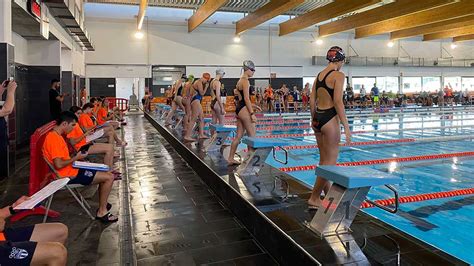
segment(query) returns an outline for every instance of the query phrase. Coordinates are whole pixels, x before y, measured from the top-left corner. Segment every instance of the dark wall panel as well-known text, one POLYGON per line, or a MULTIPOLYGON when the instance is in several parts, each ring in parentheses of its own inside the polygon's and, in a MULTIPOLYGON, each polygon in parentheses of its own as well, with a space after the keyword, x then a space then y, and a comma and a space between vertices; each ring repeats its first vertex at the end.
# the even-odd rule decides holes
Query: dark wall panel
POLYGON ((64 94, 68 93, 70 95, 66 97, 65 98, 62 104, 62 110, 68 110, 72 106, 74 94, 73 89, 73 76, 72 71, 62 71, 61 76, 61 92, 64 94))
POLYGON ((90 81, 90 97, 100 97, 98 96, 115 97, 116 95, 116 82, 115 78, 91 78, 90 81))

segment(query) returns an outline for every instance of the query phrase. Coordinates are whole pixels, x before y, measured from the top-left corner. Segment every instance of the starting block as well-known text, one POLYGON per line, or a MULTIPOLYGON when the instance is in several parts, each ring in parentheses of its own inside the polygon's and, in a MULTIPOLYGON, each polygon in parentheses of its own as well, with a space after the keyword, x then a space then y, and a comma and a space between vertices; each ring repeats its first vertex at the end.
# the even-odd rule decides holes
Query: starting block
POLYGON ((318 210, 312 220, 307 226, 314 232, 322 237, 350 233, 350 226, 372 186, 377 186, 384 185, 394 193, 395 197, 395 208, 391 208, 379 205, 372 201, 366 200, 370 203, 384 210, 392 213, 396 213, 398 209, 398 194, 394 187, 389 185, 396 184, 402 180, 399 177, 370 168, 362 167, 346 167, 330 165, 321 165, 316 168, 316 175, 333 182, 332 186, 323 201, 322 206, 318 210))
POLYGON ((237 168, 236 173, 242 180, 253 197, 257 200, 264 200, 273 198, 272 192, 276 190, 275 177, 273 177, 269 180, 263 180, 263 174, 268 174, 267 177, 272 175, 271 169, 272 167, 264 163, 272 150, 273 158, 278 162, 284 164, 288 164, 288 152, 282 147, 288 143, 277 139, 266 139, 251 137, 244 137, 242 142, 248 145, 249 150, 248 154, 248 158, 243 161, 241 165, 237 168), (279 147, 284 152, 285 156, 284 162, 276 157, 276 152, 275 147, 279 147))
POLYGON ((181 110, 177 110, 174 117, 175 122, 176 122, 174 126, 172 127, 175 129, 182 125, 182 122, 184 118, 185 112, 181 110))
POLYGON ((210 130, 214 131, 215 133, 211 138, 209 143, 207 147, 207 152, 210 153, 220 152, 222 147, 225 146, 225 142, 231 133, 236 131, 237 127, 235 126, 214 124, 210 124, 209 126, 210 130))
POLYGON ((166 118, 168 114, 171 110, 171 106, 167 105, 165 105, 161 107, 161 111, 162 110, 160 119, 162 120, 166 118))

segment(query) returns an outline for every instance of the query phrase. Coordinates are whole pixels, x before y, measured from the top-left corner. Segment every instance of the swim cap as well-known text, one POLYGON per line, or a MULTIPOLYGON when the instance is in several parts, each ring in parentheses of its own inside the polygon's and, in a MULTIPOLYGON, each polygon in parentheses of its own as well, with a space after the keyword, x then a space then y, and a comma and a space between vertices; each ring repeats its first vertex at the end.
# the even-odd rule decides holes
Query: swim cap
POLYGON ((182 79, 186 80, 187 76, 186 78, 186 74, 182 74, 181 79, 182 79))
POLYGON ((202 78, 206 79, 208 82, 211 78, 211 75, 208 73, 203 73, 202 78))
POLYGON ((243 66, 244 70, 250 70, 255 71, 255 64, 250 60, 246 60, 243 62, 243 66))
POLYGON ((225 75, 225 71, 221 68, 220 68, 216 70, 216 75, 219 75, 224 76, 225 75))
POLYGON ((188 77, 188 80, 192 82, 193 82, 195 78, 194 75, 190 74, 188 77))
POLYGON ((337 62, 344 61, 345 57, 344 51, 340 47, 336 46, 333 46, 328 50, 326 58, 329 62, 337 62))

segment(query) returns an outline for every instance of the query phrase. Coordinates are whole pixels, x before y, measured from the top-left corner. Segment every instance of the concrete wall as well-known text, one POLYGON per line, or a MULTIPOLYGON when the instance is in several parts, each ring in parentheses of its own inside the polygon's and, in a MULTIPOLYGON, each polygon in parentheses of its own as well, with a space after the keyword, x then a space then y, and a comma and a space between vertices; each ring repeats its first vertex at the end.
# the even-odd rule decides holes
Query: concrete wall
MULTIPOLYGON (((141 40, 134 39, 135 20, 87 18, 87 26, 96 46, 96 52, 86 53, 86 64, 109 64, 126 65, 133 68, 135 64, 142 65, 186 65, 191 72, 213 72, 217 66, 228 66, 228 77, 237 77, 241 74, 238 68, 245 59, 252 59, 257 65, 256 77, 268 77, 270 72, 276 72, 278 77, 305 76, 313 76, 320 71, 322 67, 311 65, 311 57, 315 55, 324 56, 328 48, 334 45, 341 46, 349 56, 354 54, 349 45, 353 47, 360 56, 381 57, 389 57, 406 56, 405 50, 413 57, 436 58, 448 55, 441 49, 443 45, 456 59, 472 58, 474 53, 474 42, 459 43, 457 49, 451 50, 448 42, 422 42, 416 39, 405 40, 395 44, 392 48, 386 47, 387 37, 376 37, 368 39, 353 40, 349 34, 341 34, 325 39, 323 45, 319 46, 311 43, 312 39, 310 32, 304 31, 281 37, 277 36, 277 29, 272 26, 272 30, 259 28, 245 32, 240 43, 233 43, 234 27, 204 25, 189 34, 185 23, 162 23, 154 22, 144 26, 146 37, 141 40)), ((347 66, 343 69, 350 75, 375 76, 397 76, 401 73, 414 76, 425 75, 463 75, 474 76, 474 68, 465 68, 403 67, 351 67, 347 66)), ((124 73, 119 73, 114 77, 119 77, 124 73)), ((87 74, 93 72, 88 70, 87 74)))

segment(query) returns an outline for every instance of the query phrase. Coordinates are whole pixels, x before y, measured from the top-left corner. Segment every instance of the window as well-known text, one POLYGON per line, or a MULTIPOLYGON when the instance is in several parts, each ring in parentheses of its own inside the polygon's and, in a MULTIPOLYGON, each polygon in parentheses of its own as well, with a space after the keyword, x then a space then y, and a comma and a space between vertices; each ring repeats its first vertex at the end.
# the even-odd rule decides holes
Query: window
POLYGON ((422 80, 422 85, 423 91, 431 92, 435 92, 439 91, 441 84, 441 78, 439 77, 423 77, 422 80))
POLYGON ((422 85, 421 80, 422 80, 421 77, 404 77, 402 78, 403 82, 403 93, 417 93, 421 92, 422 85))
POLYGON ((309 83, 310 84, 310 88, 312 88, 315 78, 316 77, 303 77, 303 85, 304 87, 306 83, 309 83))
POLYGON ((352 78, 353 88, 355 93, 359 93, 362 86, 363 84, 367 93, 368 94, 369 94, 371 89, 372 88, 374 83, 376 83, 376 78, 374 77, 354 77, 352 78))
POLYGON ((444 80, 444 86, 446 86, 451 85, 453 89, 454 90, 456 91, 461 89, 461 77, 445 77, 444 80))
POLYGON ((463 91, 467 89, 469 91, 474 91, 474 77, 463 77, 462 80, 462 89, 463 91))
POLYGON ((376 77, 376 80, 377 86, 381 92, 385 91, 386 92, 398 93, 399 87, 399 78, 397 77, 376 77))

